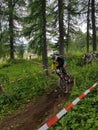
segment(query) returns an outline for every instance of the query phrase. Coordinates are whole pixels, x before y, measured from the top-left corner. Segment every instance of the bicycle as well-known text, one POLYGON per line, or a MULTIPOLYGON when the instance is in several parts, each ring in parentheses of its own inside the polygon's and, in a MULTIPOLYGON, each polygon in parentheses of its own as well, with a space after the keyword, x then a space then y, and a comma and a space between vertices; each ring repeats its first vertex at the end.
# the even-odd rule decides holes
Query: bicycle
POLYGON ((66 73, 63 73, 61 68, 60 72, 60 76, 58 81, 58 85, 60 89, 61 89, 63 93, 70 93, 69 87, 69 83, 73 82, 73 80, 70 74, 66 73))

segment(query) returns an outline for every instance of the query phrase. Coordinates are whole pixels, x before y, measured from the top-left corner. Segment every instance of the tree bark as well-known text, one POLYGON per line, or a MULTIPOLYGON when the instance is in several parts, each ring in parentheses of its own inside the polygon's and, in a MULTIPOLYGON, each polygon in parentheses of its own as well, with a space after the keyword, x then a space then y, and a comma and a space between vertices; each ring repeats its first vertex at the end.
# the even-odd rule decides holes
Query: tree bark
POLYGON ((64 28, 63 15, 63 0, 58 0, 58 4, 59 16, 59 51, 60 55, 64 55, 64 28))
POLYGON ((14 59, 14 34, 13 27, 14 29, 13 16, 13 4, 12 0, 10 0, 8 1, 9 15, 9 34, 10 48, 10 59, 14 59))
POLYGON ((91 4, 92 6, 92 36, 93 40, 92 38, 93 46, 93 51, 96 51, 97 50, 96 39, 96 31, 95 18, 95 0, 92 0, 91 4))
POLYGON ((67 37, 66 46, 66 51, 68 54, 69 45, 69 41, 70 37, 69 33, 70 35, 70 18, 71 20, 70 15, 71 12, 70 11, 71 6, 70 5, 70 1, 68 1, 68 15, 67 19, 68 23, 67 26, 68 24, 66 39, 67 37))
POLYGON ((48 75, 48 63, 47 52, 47 48, 46 35, 46 0, 42 0, 42 57, 43 63, 43 67, 46 72, 46 75, 48 75))
POLYGON ((89 33, 90 21, 89 16, 90 18, 90 0, 88 0, 88 5, 87 18, 87 38, 86 36, 87 44, 87 52, 89 52, 89 40, 90 34, 89 33))

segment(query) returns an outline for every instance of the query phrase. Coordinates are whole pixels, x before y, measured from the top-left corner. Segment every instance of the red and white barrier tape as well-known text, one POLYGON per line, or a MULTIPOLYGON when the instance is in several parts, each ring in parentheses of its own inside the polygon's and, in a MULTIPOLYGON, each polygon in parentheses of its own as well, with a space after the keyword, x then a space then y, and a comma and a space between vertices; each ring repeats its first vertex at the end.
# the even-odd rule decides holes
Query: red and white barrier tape
POLYGON ((75 105, 82 99, 91 91, 93 90, 96 85, 98 85, 98 82, 95 83, 95 84, 90 87, 78 97, 72 102, 64 108, 58 113, 48 121, 37 130, 47 130, 49 128, 56 122, 65 114, 75 105))

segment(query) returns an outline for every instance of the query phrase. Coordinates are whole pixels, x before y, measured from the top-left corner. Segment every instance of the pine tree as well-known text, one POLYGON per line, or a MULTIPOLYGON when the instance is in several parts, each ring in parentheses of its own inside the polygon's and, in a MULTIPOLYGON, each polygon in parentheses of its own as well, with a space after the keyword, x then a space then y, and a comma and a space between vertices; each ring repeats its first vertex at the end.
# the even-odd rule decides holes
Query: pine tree
POLYGON ((3 12, 4 18, 2 23, 4 24, 2 24, 3 28, 3 35, 4 37, 2 39, 5 45, 6 45, 9 52, 9 55, 10 59, 14 59, 15 55, 15 48, 17 41, 19 41, 20 36, 22 29, 21 29, 22 27, 21 26, 22 20, 21 20, 23 16, 23 13, 22 13, 24 9, 25 3, 25 1, 23 0, 3 0, 3 12))

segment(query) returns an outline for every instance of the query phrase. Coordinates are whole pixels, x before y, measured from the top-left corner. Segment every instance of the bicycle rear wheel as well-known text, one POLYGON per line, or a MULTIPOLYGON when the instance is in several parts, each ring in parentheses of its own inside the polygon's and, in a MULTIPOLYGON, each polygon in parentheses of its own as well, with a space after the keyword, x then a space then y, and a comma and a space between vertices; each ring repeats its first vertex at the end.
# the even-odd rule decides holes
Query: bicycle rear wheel
POLYGON ((68 74, 64 74, 64 78, 67 83, 71 83, 73 80, 71 75, 67 73, 68 74))
POLYGON ((60 78, 59 81, 59 87, 63 92, 64 93, 68 93, 67 86, 68 86, 67 82, 63 79, 60 78))

